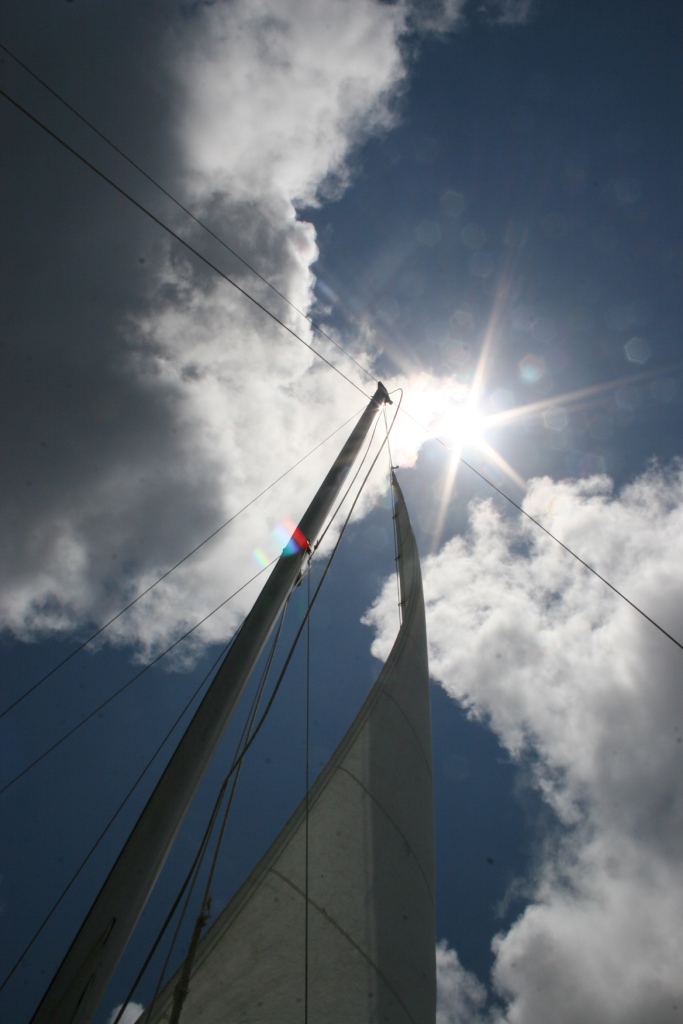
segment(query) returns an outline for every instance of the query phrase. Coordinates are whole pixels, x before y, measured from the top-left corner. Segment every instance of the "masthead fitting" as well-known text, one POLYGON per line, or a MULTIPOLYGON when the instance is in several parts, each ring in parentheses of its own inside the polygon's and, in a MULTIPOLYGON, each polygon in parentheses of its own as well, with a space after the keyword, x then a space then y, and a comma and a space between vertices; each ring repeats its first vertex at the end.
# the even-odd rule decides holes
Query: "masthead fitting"
POLYGON ((378 405, 385 404, 393 404, 393 403, 386 388, 381 381, 377 381, 378 387, 373 399, 378 405))

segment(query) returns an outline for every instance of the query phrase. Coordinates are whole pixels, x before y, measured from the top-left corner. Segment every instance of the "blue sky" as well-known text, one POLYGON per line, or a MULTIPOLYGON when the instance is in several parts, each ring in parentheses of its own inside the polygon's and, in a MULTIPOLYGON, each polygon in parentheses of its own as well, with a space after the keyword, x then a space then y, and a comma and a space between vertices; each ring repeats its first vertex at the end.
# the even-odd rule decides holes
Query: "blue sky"
MULTIPOLYGON (((32 9, 10 2, 0 16, 0 40, 75 107, 390 386, 404 386, 406 409, 543 523, 681 640, 681 306, 683 190, 681 12, 674 2, 396 4, 324 2, 88 5, 77 1, 32 9), (475 399, 479 424, 464 435, 456 411, 475 399)), ((433 691, 436 779, 440 1024, 540 1022, 559 1005, 566 1021, 675 1021, 683 1010, 676 958, 683 926, 680 866, 681 651, 537 531, 438 442, 401 418, 393 449, 424 562, 433 691)), ((364 404, 357 390, 234 292, 2 98, 2 131, 13 153, 2 169, 5 274, 3 580, 0 593, 6 690, 11 699, 364 404)), ((154 670, 3 795, 3 977, 256 594, 253 586, 209 622, 167 671, 154 670)), ((7 779, 258 569, 258 551, 276 554, 278 523, 298 516, 340 443, 343 431, 113 626, 94 654, 82 653, 2 721, 7 779)), ((318 761, 322 761, 375 676, 395 628, 393 554, 382 471, 350 532, 313 630, 318 761)), ((239 282, 367 392, 368 380, 265 286, 183 215, 4 54, 0 86, 239 282)), ((259 742, 235 812, 235 836, 221 879, 226 899, 301 796, 301 666, 294 666, 289 690, 259 742)), ((8 1020, 26 1021, 144 796, 140 792, 3 993, 8 1020)), ((186 860, 221 767, 213 769, 98 1018, 103 1023, 124 993, 186 860)))

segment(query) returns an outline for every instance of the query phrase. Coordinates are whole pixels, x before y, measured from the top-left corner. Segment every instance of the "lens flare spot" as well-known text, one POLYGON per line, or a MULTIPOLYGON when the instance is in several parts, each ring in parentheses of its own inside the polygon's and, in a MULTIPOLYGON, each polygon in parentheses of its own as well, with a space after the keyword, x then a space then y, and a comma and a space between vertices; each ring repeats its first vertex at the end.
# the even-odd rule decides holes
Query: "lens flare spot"
POLYGON ((475 325, 474 317, 470 311, 465 309, 457 309, 450 318, 449 322, 454 332, 458 337, 467 338, 473 333, 475 325))
POLYGON ((302 532, 291 519, 286 518, 273 530, 273 537, 276 542, 282 546, 282 555, 289 556, 298 553, 308 547, 308 541, 302 532))
POLYGON ((641 402, 641 398, 639 390, 635 387, 625 386, 617 391, 615 398, 617 408, 631 412, 640 406, 641 402))
POLYGON ((518 330, 525 332, 530 331, 535 321, 535 317, 533 311, 526 306, 520 305, 514 311, 512 319, 513 326, 518 330))
POLYGON ((462 243, 468 248, 475 250, 481 249, 486 244, 487 236, 485 229, 480 225, 476 223, 471 223, 462 228, 460 235, 462 243))
POLYGON ((651 354, 650 347, 647 341, 641 338, 633 337, 625 344, 624 348, 627 360, 636 364, 644 364, 649 359, 651 354))
POLYGON ((601 474, 605 472, 605 463, 602 456, 595 453, 585 453, 581 459, 580 468, 583 476, 591 476, 597 474, 601 474))
POLYGON ((457 219, 464 211, 466 204, 464 197, 461 192, 453 191, 446 191, 441 199, 441 209, 445 215, 457 219))
POLYGON ((533 354, 528 354, 522 360, 519 367, 520 375, 523 381, 528 384, 535 384, 542 378, 546 371, 545 362, 540 356, 533 354))
POLYGON ((568 416, 564 410, 560 408, 549 408, 543 414, 543 419, 545 427, 549 430, 559 432, 564 431, 568 425, 568 416))
POLYGON ((417 225, 416 232, 416 237, 419 243, 427 247, 431 247, 437 244, 441 237, 441 228, 436 221, 426 220, 417 225))
POLYGON ((473 252, 468 259, 468 265, 470 272, 475 276, 484 279, 490 276, 494 268, 494 262, 492 256, 487 252, 473 252))

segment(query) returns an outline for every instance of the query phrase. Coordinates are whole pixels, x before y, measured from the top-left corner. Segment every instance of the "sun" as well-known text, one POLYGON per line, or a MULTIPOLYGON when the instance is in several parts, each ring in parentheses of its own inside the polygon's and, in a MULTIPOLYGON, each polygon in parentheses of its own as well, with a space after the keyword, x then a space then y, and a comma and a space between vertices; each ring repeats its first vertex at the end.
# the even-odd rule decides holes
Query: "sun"
POLYGON ((472 386, 464 383, 454 377, 437 379, 423 372, 409 381, 408 392, 410 398, 408 423, 417 421, 420 426, 414 433, 415 456, 424 439, 423 431, 444 441, 448 446, 459 451, 464 447, 481 447, 484 442, 484 433, 488 418, 479 409, 472 386))
POLYGON ((440 433, 455 447, 480 447, 484 442, 485 418, 474 403, 468 402, 460 405, 454 405, 443 413, 440 433))

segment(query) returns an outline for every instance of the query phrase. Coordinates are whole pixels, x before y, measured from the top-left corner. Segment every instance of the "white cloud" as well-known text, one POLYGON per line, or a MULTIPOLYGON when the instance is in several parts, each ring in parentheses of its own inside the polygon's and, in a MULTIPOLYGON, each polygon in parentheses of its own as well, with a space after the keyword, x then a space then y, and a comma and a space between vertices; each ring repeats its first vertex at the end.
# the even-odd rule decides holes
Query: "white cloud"
MULTIPOLYGON (((134 1024, 143 1012, 145 1007, 142 1004, 131 1002, 126 1008, 118 1024, 134 1024)), ((106 1024, 114 1024, 121 1009, 122 1004, 113 1009, 109 1018, 106 1024)))
POLYGON ((534 6, 534 0, 485 0, 478 8, 491 23, 502 25, 516 25, 523 24, 529 20, 534 6))
MULTIPOLYGON (((0 390, 7 431, 1 541, 0 625, 25 640, 102 623, 363 404, 361 396, 268 318, 13 111, 0 111, 13 142, 17 186, 4 206, 13 220, 3 238, 12 253, 11 301, 7 301, 7 363, 0 390)), ((464 4, 457 0, 421 5, 363 0, 237 0, 222 4, 183 3, 171 12, 140 4, 133 16, 113 6, 96 18, 68 19, 69 52, 50 45, 67 13, 51 9, 43 40, 22 11, 24 36, 35 39, 40 72, 214 228, 301 310, 310 309, 317 247, 314 229, 296 213, 302 203, 314 204, 349 182, 349 157, 369 135, 384 132, 395 123, 395 100, 407 83, 405 38, 456 26, 464 4)), ((117 622, 107 637, 133 643, 144 658, 206 614, 259 568, 250 554, 259 547, 272 556, 271 531, 285 516, 296 519, 341 443, 341 435, 117 622)), ((317 346, 367 393, 372 383, 236 260, 141 183, 84 133, 71 140, 307 340, 317 346)), ((254 597, 251 589, 201 631, 194 643, 226 637, 254 597)), ((414 460, 418 440, 400 423, 394 447, 403 462, 414 460)), ((371 364, 375 342, 370 336, 355 344, 354 355, 371 364)), ((418 379, 410 401, 419 403, 425 388, 418 379)))
MULTIPOLYGON (((500 1018, 512 1024, 542 1024, 549 1016, 566 1024, 651 1023, 672 1019, 674 1004, 683 1010, 679 955, 683 932, 683 696, 681 651, 526 520, 506 517, 487 502, 472 507, 468 536, 455 538, 424 563, 431 673, 474 717, 487 721, 512 756, 531 767, 533 779, 563 825, 543 856, 530 905, 507 933, 496 937, 493 985, 505 1007, 500 1018)), ((672 634, 683 638, 683 466, 675 465, 666 471, 655 468, 615 495, 609 479, 532 481, 524 506, 672 634)), ((383 654, 391 636, 391 586, 367 617, 379 628, 375 651, 383 654)))
POLYGON ((420 32, 425 33, 444 34, 454 29, 462 20, 464 9, 467 4, 467 0, 420 0, 413 4, 410 19, 418 28, 420 32))
POLYGON ((474 1024, 481 1019, 480 1014, 486 1003, 486 991, 475 975, 463 968, 455 951, 450 949, 444 941, 437 943, 436 952, 437 982, 437 1003, 436 1024, 474 1024))
POLYGON ((394 120, 387 102, 405 73, 397 42, 405 23, 405 6, 380 4, 370 0, 328 0, 324 4, 307 0, 290 0, 284 5, 268 0, 237 0, 229 5, 204 9, 189 46, 185 29, 180 37, 179 64, 187 98, 181 131, 194 171, 199 175, 198 188, 200 195, 215 187, 236 199, 262 202, 265 196, 281 196, 285 202, 315 203, 320 186, 331 174, 344 180, 349 147, 370 133, 389 127, 394 120))
MULTIPOLYGON (((87 620, 102 622, 365 403, 363 397, 272 321, 24 123, 12 122, 20 188, 6 206, 16 214, 16 227, 5 237, 16 255, 8 367, 3 386, 3 405, 14 443, 7 461, 0 619, 5 627, 23 638, 71 630, 87 620), (48 238, 49 260, 40 262, 48 238)), ((393 124, 392 100, 406 75, 398 37, 406 26, 407 8, 364 0, 248 0, 228 4, 188 6, 160 24, 139 14, 134 25, 112 9, 103 21, 75 23, 70 52, 105 54, 90 71, 99 106, 97 121, 107 128, 107 110, 128 109, 134 155, 209 219, 213 228, 304 311, 311 305, 316 241, 313 227, 298 218, 294 203, 315 203, 320 190, 348 180, 347 156, 369 134, 393 124), (109 60, 100 35, 126 39, 128 61, 109 60)), ((285 516, 296 519, 344 439, 340 435, 117 623, 109 636, 136 643, 144 656, 200 618, 258 569, 251 553, 259 547, 272 557, 271 532, 285 516)), ((314 342, 369 394, 375 387, 325 341, 314 338, 306 321, 171 209, 161 214, 309 342, 314 342)), ((224 638, 255 594, 251 590, 201 632, 204 639, 224 638)), ((48 80, 70 73, 61 66, 50 71, 51 50, 41 67, 48 80)))

